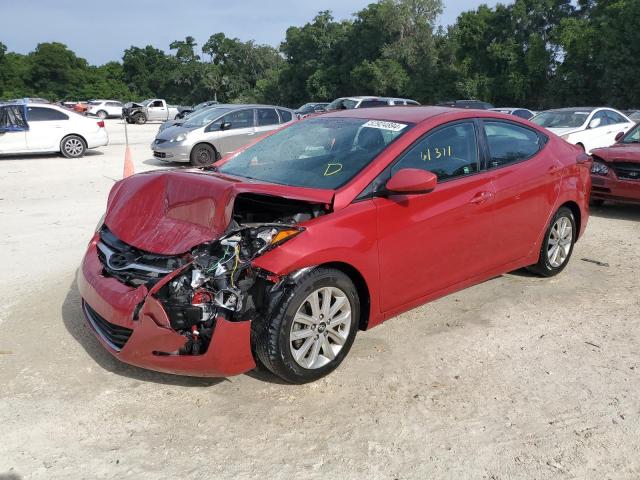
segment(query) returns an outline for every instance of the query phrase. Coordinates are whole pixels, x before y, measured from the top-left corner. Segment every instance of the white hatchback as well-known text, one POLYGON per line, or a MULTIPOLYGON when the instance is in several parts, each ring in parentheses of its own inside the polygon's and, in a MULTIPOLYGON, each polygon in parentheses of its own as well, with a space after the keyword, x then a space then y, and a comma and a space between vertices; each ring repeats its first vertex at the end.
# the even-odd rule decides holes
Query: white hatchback
POLYGON ((21 104, 0 104, 0 154, 50 153, 58 152, 69 158, 83 157, 85 150, 107 145, 109 139, 102 120, 92 119, 51 104, 21 104))
POLYGON ((601 108, 585 107, 583 108, 564 108, 544 111, 533 117, 530 121, 548 129, 570 143, 580 146, 588 153, 597 148, 609 147, 616 142, 616 135, 626 132, 636 124, 622 113, 614 109, 605 107, 601 108))

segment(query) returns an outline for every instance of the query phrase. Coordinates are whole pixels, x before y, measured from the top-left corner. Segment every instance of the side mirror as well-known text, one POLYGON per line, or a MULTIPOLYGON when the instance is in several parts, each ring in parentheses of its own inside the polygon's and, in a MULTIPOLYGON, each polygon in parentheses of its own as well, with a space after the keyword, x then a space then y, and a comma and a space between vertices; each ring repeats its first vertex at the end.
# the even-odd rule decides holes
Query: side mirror
POLYGON ((435 189, 437 184, 437 177, 434 173, 420 169, 405 168, 398 171, 386 182, 386 190, 391 193, 402 194, 416 194, 427 193, 435 189))
POLYGON ((595 118, 589 122, 588 128, 593 129, 593 128, 597 128, 601 123, 601 119, 599 118, 595 118))
POLYGON ((618 142, 624 137, 625 133, 626 132, 619 132, 615 137, 615 141, 618 142))
POLYGON ((229 122, 223 122, 220 127, 221 132, 222 131, 231 129, 232 124, 229 122))

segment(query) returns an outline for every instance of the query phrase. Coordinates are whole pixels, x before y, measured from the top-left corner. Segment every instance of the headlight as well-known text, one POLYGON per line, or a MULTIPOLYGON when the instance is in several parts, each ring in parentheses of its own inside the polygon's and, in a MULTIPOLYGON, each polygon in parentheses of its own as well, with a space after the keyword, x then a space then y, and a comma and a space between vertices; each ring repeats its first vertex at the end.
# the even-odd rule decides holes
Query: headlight
POLYGON ((101 230, 102 226, 104 225, 104 221, 106 216, 106 212, 105 212, 100 219, 97 224, 95 230, 96 233, 101 230))
POLYGON ((567 134, 563 135, 559 138, 563 138, 561 139, 568 141, 570 136, 570 134, 567 134))
POLYGON ((591 173, 598 175, 606 176, 609 172, 609 168, 605 165, 602 163, 598 162, 594 162, 591 169, 591 173))
POLYGON ((187 139, 187 134, 185 133, 183 133, 170 140, 170 142, 181 142, 187 139))

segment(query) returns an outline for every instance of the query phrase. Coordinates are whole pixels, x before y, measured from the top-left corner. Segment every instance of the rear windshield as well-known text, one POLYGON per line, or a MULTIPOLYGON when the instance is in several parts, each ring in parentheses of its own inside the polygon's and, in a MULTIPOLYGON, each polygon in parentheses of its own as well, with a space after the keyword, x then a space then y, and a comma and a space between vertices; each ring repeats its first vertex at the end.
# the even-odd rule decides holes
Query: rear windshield
POLYGON ((328 189, 336 189, 348 182, 382 152, 386 147, 408 131, 412 125, 403 123, 353 118, 318 117, 295 123, 284 129, 245 149, 222 165, 218 171, 232 175, 272 183, 294 186, 328 189))
POLYGON ((586 121, 590 113, 587 111, 550 111, 546 112, 543 112, 532 118, 531 121, 545 128, 576 128, 582 126, 586 121))

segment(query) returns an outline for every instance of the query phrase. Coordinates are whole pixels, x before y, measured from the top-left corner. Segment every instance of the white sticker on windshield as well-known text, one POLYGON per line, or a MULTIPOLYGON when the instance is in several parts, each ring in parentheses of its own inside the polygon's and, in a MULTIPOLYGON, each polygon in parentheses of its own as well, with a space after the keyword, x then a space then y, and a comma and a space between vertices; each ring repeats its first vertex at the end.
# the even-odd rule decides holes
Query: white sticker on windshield
POLYGON ((366 123, 362 126, 365 127, 374 128, 398 132, 402 130, 408 126, 405 124, 397 123, 393 122, 376 120, 371 120, 366 123))

